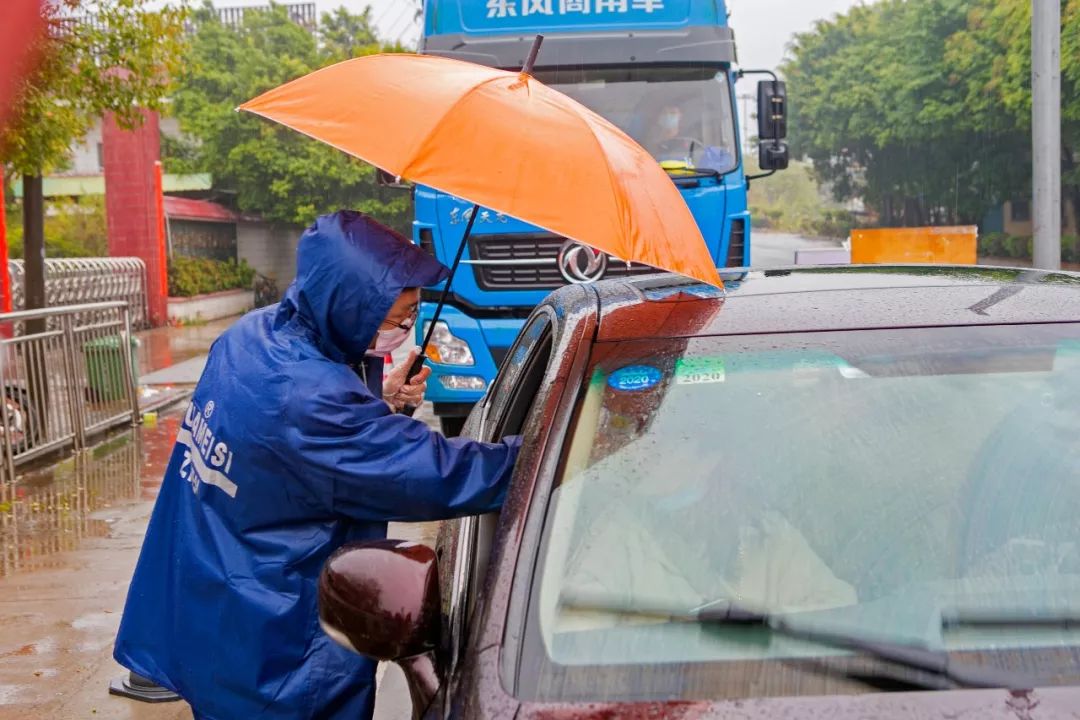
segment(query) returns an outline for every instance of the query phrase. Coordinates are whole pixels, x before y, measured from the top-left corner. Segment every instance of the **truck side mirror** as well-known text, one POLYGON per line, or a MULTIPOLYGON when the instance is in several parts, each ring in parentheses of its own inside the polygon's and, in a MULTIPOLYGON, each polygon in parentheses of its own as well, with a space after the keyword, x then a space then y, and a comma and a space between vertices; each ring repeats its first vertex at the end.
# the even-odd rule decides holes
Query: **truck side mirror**
POLYGON ((321 572, 318 585, 319 619, 321 626, 331 639, 353 652, 379 660, 396 662, 404 672, 412 698, 414 719, 422 717, 438 693, 440 681, 435 655, 441 636, 441 609, 436 555, 431 548, 417 543, 397 540, 377 540, 346 545, 331 555, 321 572))
POLYGON ((760 140, 780 140, 786 138, 787 105, 786 82, 778 80, 770 80, 758 82, 758 134, 760 140))
POLYGON ((787 144, 778 140, 767 140, 759 143, 759 166, 764 172, 777 171, 787 169, 789 162, 789 148, 787 144))
POLYGON ((379 186, 396 189, 409 189, 411 186, 407 183, 402 181, 392 174, 380 168, 376 168, 376 181, 379 186))

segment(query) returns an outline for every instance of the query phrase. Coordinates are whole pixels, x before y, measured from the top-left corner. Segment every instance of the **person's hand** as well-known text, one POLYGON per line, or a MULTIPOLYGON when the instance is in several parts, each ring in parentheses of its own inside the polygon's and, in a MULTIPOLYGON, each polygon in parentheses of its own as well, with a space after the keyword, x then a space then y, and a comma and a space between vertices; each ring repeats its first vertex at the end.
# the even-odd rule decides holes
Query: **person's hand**
POLYGON ((421 370, 409 383, 405 383, 406 375, 419 354, 419 350, 413 349, 407 359, 392 370, 386 377, 383 384, 383 398, 394 412, 399 412, 407 406, 419 406, 422 402, 426 388, 427 380, 431 373, 431 368, 425 365, 421 370))

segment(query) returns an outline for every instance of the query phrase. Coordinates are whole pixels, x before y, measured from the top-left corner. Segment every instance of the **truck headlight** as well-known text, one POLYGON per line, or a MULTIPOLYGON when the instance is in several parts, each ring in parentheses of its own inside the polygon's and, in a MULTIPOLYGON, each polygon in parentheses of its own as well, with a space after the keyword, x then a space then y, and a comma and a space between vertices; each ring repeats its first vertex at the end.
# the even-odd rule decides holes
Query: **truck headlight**
POLYGON ((466 390, 481 391, 486 389, 487 384, 484 378, 478 376, 464 375, 445 375, 437 377, 439 381, 446 389, 453 390, 466 390))
MULTIPOLYGON (((462 366, 471 366, 475 364, 474 356, 467 342, 453 335, 447 323, 441 321, 436 323, 425 354, 435 363, 462 366)), ((429 322, 425 327, 425 334, 430 326, 429 322)))

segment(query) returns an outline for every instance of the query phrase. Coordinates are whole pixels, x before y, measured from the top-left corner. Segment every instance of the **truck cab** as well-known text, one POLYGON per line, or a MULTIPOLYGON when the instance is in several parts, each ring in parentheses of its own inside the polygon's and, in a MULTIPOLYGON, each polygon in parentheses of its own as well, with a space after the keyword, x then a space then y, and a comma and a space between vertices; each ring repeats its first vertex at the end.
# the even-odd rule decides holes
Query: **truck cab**
MULTIPOLYGON (((750 265, 750 221, 735 102, 735 43, 724 0, 426 0, 421 51, 509 70, 520 70, 537 33, 546 36, 533 73, 536 79, 560 91, 607 118, 646 148, 670 174, 694 216, 718 268, 750 265)), ((563 285, 649 272, 653 269, 582 251, 577 243, 491 210, 480 209, 447 305, 433 335, 427 355, 433 371, 427 393, 447 434, 455 434, 469 411, 487 389, 529 313, 551 291, 563 285)), ((422 186, 416 186, 413 240, 448 265, 454 257, 472 208, 471 202, 422 186)), ((439 292, 426 290, 417 327, 418 339, 427 328, 439 292)), ((479 160, 478 165, 499 163, 498 156, 479 160)))

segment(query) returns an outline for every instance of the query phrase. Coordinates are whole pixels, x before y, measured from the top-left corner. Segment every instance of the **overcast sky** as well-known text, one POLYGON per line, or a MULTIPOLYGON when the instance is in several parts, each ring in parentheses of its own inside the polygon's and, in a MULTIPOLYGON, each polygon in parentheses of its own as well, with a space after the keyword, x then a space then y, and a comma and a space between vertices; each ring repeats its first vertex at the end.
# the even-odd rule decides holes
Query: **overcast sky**
MULTIPOLYGON (((832 16, 856 4, 860 0, 728 0, 732 24, 736 31, 740 63, 747 68, 775 68, 783 58, 785 47, 793 34, 810 28, 815 20, 832 16)), ((415 43, 419 33, 419 24, 413 20, 418 0, 316 0, 319 11, 327 11, 342 5, 357 13, 370 4, 373 16, 382 35, 391 39, 399 39, 405 43, 415 43)), ((267 0, 215 0, 216 6, 265 5, 267 0)))
POLYGON ((859 0, 727 0, 731 16, 730 21, 735 31, 740 64, 746 68, 774 69, 783 59, 786 45, 794 34, 811 28, 815 20, 831 17, 857 4, 859 0))

